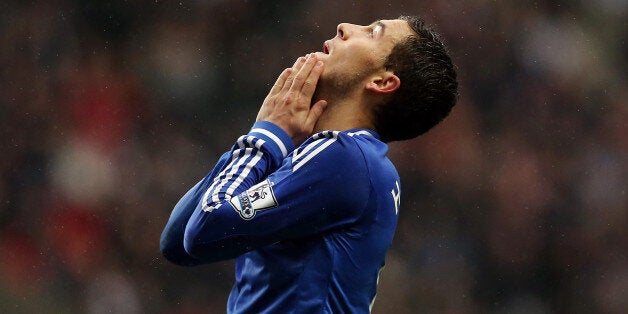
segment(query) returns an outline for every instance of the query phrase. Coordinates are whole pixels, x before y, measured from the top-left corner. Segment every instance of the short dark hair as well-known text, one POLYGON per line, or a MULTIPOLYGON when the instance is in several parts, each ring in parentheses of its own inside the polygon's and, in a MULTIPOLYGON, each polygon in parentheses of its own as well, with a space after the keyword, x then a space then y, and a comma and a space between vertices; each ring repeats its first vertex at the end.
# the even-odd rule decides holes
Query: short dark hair
POLYGON ((411 139, 426 132, 445 118, 457 101, 457 86, 456 73, 450 57, 441 37, 420 18, 413 16, 402 16, 398 18, 406 21, 415 34, 407 37, 395 45, 384 64, 385 69, 392 71, 400 78, 401 83, 399 89, 374 108, 374 122, 376 130, 384 142, 411 139))

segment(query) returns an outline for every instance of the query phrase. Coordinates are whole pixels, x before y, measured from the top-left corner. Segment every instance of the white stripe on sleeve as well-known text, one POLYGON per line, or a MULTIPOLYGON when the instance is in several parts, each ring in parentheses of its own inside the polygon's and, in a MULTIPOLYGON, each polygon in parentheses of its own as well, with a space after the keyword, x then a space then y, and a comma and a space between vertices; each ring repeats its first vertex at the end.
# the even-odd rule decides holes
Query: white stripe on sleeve
POLYGON ((255 128, 250 131, 250 133, 260 133, 268 137, 274 141, 279 147, 283 155, 283 157, 286 157, 288 153, 286 147, 282 141, 274 134, 267 130, 259 128, 255 128))
POLYGON ((215 189, 212 196, 212 202, 216 203, 220 201, 219 196, 220 191, 225 184, 232 178, 248 158, 251 154, 253 150, 253 148, 247 148, 246 147, 244 156, 240 159, 236 165, 234 165, 230 172, 229 172, 225 178, 221 180, 219 184, 215 189))
POLYGON ((208 205, 208 199, 211 192, 215 186, 220 180, 220 178, 224 176, 231 168, 235 162, 239 161, 240 154, 243 150, 239 149, 235 151, 234 150, 234 155, 232 157, 231 161, 214 179, 212 183, 207 189, 203 197, 202 202, 202 207, 204 211, 209 211, 213 210, 213 208, 209 208, 208 205))
POLYGON ((225 200, 226 200, 230 199, 235 190, 240 186, 243 181, 248 175, 251 170, 257 163, 262 158, 263 154, 261 151, 258 151, 255 156, 251 160, 245 167, 244 169, 236 179, 229 187, 226 191, 225 200))
POLYGON ((263 139, 256 138, 252 136, 243 136, 238 139, 237 143, 238 147, 250 146, 250 147, 238 149, 234 151, 234 156, 228 166, 224 168, 222 172, 214 179, 214 181, 207 190, 203 197, 202 210, 210 212, 215 208, 209 205, 209 200, 211 195, 211 202, 216 203, 220 202, 220 193, 224 186, 231 181, 234 176, 238 174, 235 180, 231 182, 225 193, 225 200, 230 199, 233 192, 243 181, 245 177, 249 174, 251 170, 259 161, 264 154, 259 150, 265 142, 263 139), (256 154, 250 160, 249 158, 256 149, 256 154), (246 166, 242 167, 246 161, 246 166))

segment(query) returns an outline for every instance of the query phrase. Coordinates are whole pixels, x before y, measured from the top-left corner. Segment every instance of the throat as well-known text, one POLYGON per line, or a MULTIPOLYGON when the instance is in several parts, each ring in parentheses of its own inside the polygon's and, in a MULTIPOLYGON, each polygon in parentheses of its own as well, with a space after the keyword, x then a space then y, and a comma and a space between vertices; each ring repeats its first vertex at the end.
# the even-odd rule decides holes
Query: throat
POLYGON ((347 99, 343 101, 328 101, 328 106, 318 120, 314 127, 313 133, 317 133, 325 130, 344 131, 355 128, 362 128, 373 129, 373 125, 370 118, 366 113, 367 111, 362 108, 361 103, 357 101, 351 101, 347 99))

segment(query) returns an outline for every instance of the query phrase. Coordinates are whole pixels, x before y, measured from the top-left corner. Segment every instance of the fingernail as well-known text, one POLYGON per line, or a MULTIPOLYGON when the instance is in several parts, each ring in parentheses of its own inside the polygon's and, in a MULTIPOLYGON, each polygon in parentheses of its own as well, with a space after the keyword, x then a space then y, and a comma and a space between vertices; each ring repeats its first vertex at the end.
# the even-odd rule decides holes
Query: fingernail
POLYGON ((318 61, 315 66, 320 67, 322 67, 323 66, 323 62, 322 61, 318 61))

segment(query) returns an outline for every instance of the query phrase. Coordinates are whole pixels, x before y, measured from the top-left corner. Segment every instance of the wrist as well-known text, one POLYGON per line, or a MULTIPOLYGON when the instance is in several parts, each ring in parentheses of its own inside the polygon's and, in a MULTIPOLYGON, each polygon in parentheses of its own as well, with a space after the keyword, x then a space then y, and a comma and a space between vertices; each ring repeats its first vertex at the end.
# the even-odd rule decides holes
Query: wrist
POLYGON ((272 122, 262 120, 255 122, 249 134, 261 139, 265 141, 266 145, 273 154, 284 158, 294 150, 294 143, 292 138, 286 131, 276 124, 272 122))

